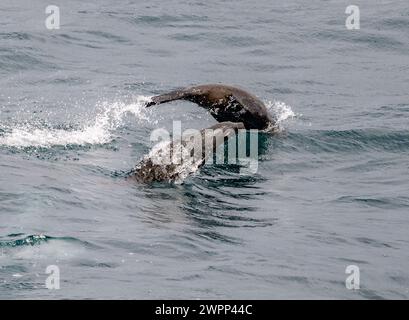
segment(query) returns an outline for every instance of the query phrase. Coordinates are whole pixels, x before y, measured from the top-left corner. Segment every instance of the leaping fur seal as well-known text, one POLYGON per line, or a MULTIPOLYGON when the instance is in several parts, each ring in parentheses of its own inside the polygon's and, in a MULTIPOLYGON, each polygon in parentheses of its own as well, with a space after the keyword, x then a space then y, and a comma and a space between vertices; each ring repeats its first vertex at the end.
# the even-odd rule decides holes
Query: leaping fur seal
POLYGON ((236 122, 242 122, 246 129, 257 129, 265 131, 274 131, 276 128, 276 122, 269 113, 264 103, 255 96, 242 89, 231 86, 218 84, 208 84, 189 87, 152 97, 150 102, 145 106, 148 107, 176 100, 186 100, 195 103, 209 111, 212 116, 219 122, 227 121, 236 122))
POLYGON ((226 139, 235 135, 239 129, 245 129, 244 123, 222 122, 211 127, 200 131, 195 131, 196 134, 187 133, 183 135, 179 141, 167 141, 157 144, 148 155, 145 156, 139 164, 135 167, 130 176, 134 178, 139 182, 147 183, 156 182, 180 182, 190 174, 194 172, 205 163, 206 159, 212 154, 218 146, 225 142, 226 139))

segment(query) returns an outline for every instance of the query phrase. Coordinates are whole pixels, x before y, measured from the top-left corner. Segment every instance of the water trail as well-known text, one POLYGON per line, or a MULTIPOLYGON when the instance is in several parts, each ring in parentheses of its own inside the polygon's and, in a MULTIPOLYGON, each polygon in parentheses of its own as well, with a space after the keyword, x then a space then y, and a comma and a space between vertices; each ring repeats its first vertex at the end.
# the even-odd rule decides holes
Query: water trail
POLYGON ((138 120, 149 121, 149 115, 150 111, 143 106, 149 99, 149 97, 143 96, 138 96, 135 102, 128 104, 121 102, 117 102, 111 103, 103 102, 101 106, 102 110, 91 123, 87 123, 79 129, 75 130, 59 129, 40 127, 27 123, 10 128, 2 129, 6 132, 0 138, 0 145, 19 148, 28 147, 44 147, 74 145, 99 144, 109 143, 113 138, 113 132, 122 125, 126 114, 133 114, 138 120))
MULTIPOLYGON (((101 112, 97 114, 93 121, 89 121, 78 129, 71 130, 64 128, 50 128, 45 125, 40 125, 34 121, 12 126, 3 126, 0 131, 0 146, 21 148, 28 147, 42 147, 49 148, 53 146, 84 145, 106 144, 113 140, 115 130, 122 126, 126 115, 133 114, 138 121, 147 121, 152 122, 149 116, 152 111, 143 106, 150 98, 146 96, 137 96, 135 102, 129 104, 122 102, 116 102, 112 103, 104 102, 101 103, 101 112)), ((284 122, 288 119, 294 118, 297 115, 292 111, 291 107, 280 101, 268 101, 267 108, 275 115, 278 124, 281 129, 284 122)))

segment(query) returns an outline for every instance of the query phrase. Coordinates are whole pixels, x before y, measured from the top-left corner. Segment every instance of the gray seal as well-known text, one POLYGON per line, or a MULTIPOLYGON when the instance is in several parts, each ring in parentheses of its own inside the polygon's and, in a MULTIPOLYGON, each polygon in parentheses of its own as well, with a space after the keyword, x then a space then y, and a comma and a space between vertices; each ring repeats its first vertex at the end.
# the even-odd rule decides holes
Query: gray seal
POLYGON ((186 177, 199 169, 205 162, 208 157, 212 155, 217 147, 222 144, 229 138, 236 135, 239 129, 245 130, 243 123, 223 122, 201 131, 196 131, 195 136, 187 133, 183 135, 179 141, 167 141, 157 144, 140 162, 131 172, 130 177, 135 179, 139 182, 147 183, 158 182, 182 182, 186 177), (174 158, 175 155, 179 156, 180 161, 174 161, 178 157, 174 158))

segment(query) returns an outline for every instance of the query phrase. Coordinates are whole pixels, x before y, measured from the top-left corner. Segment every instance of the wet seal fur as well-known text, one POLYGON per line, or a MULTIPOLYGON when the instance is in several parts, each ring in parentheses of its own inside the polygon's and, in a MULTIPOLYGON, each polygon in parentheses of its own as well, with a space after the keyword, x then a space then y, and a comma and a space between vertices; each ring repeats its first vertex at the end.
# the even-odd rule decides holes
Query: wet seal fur
POLYGON ((242 89, 232 86, 217 84, 208 84, 189 87, 173 91, 152 97, 150 102, 147 103, 146 107, 157 105, 168 102, 178 100, 186 100, 195 103, 209 111, 212 116, 219 122, 229 121, 232 122, 242 122, 246 129, 256 129, 264 131, 275 131, 277 127, 275 119, 271 116, 263 102, 255 96, 242 89))
POLYGON ((180 142, 174 141, 168 141, 160 144, 153 148, 151 152, 143 158, 141 162, 133 169, 130 176, 140 182, 146 183, 159 182, 177 182, 182 181, 185 177, 194 172, 203 165, 210 154, 208 154, 209 149, 213 153, 217 147, 223 143, 230 137, 236 135, 238 130, 245 128, 243 123, 223 122, 215 125, 209 128, 201 130, 199 139, 192 139, 192 134, 186 134, 182 136, 180 142), (178 148, 187 152, 181 152, 181 163, 176 163, 170 161, 178 148), (211 139, 208 138, 207 134, 208 130, 213 130, 211 139), (192 153, 191 150, 200 151, 192 153))

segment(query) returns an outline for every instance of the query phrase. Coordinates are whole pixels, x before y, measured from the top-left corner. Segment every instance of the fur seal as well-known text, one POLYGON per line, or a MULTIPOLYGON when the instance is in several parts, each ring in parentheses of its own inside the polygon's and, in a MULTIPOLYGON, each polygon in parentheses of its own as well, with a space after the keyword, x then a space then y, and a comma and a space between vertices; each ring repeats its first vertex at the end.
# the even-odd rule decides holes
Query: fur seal
POLYGON ((219 122, 229 121, 234 122, 242 122, 246 129, 257 129, 265 131, 274 131, 276 128, 276 122, 269 113, 264 103, 258 98, 242 89, 231 86, 218 84, 208 84, 189 87, 152 97, 150 102, 145 106, 148 107, 176 100, 186 100, 195 103, 209 111, 212 116, 219 122))
POLYGON ((134 178, 139 182, 147 183, 158 182, 180 182, 190 174, 194 172, 205 163, 206 159, 213 153, 217 147, 225 142, 229 137, 235 136, 238 130, 245 128, 243 123, 223 122, 201 131, 195 130, 196 134, 184 134, 179 141, 167 141, 158 143, 140 162, 131 172, 130 177, 134 178))

